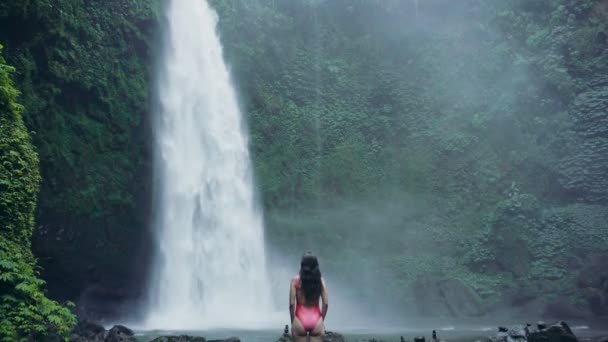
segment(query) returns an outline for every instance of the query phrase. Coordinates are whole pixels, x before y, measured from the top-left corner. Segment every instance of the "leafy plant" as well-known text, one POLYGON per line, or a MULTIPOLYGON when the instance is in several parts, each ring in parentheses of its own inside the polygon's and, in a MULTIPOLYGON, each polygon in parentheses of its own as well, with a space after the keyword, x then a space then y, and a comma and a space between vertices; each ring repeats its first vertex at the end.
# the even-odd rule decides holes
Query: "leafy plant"
POLYGON ((34 223, 34 210, 40 181, 38 158, 21 118, 23 107, 16 102, 18 92, 13 86, 10 74, 14 69, 6 65, 4 59, 0 56, 0 218, 1 225, 0 230, 0 341, 14 341, 30 339, 36 340, 47 339, 51 334, 66 339, 75 320, 69 309, 45 297, 43 290, 45 282, 39 279, 35 267, 35 261, 30 250, 30 240, 34 223))

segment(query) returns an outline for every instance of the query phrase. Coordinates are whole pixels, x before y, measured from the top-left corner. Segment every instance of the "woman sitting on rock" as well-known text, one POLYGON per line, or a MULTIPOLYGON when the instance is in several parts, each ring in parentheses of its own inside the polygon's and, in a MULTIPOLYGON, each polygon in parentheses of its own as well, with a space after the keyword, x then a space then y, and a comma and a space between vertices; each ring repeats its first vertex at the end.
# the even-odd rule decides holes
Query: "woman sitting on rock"
POLYGON ((306 252, 306 254, 302 257, 300 271, 291 281, 289 301, 289 307, 292 325, 292 335, 295 342, 305 342, 309 336, 311 342, 322 342, 325 334, 325 329, 324 322, 328 308, 328 295, 326 286, 321 274, 317 257, 310 252, 306 252), (322 311, 319 307, 319 299, 322 299, 322 311))

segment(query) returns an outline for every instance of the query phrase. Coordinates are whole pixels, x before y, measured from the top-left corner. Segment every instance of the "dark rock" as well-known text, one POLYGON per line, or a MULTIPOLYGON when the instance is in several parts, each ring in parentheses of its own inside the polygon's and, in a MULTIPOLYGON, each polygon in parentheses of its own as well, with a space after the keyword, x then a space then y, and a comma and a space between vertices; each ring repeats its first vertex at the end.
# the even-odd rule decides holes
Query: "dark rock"
POLYGON ((516 326, 509 329, 502 327, 499 328, 499 332, 495 336, 488 339, 489 342, 572 342, 578 342, 578 340, 572 332, 569 326, 565 322, 561 321, 548 327, 544 322, 537 322, 538 329, 528 324, 524 326, 516 326))
POLYGON ((182 336, 162 336, 155 339, 150 342, 207 342, 205 338, 203 337, 196 337, 184 335, 180 335, 182 336))
MULTIPOLYGON (((324 342, 346 342, 346 340, 344 336, 338 333, 327 331, 324 337, 324 342)), ((284 333, 282 337, 277 340, 277 342, 289 342, 293 341, 293 339, 291 335, 286 333, 284 333)), ((209 342, 221 342, 219 341, 206 341, 209 342)), ((232 342, 232 340, 224 340, 227 342, 229 341, 232 342)), ((169 342, 174 342, 172 341, 166 341, 169 342)))
POLYGON ((87 320, 83 320, 78 322, 71 333, 69 341, 72 342, 104 342, 106 335, 106 331, 104 327, 96 323, 87 320))
POLYGON ((528 342, 578 342, 577 337, 573 333, 569 326, 565 322, 561 321, 557 323, 547 327, 543 329, 540 329, 541 324, 539 324, 539 331, 531 332, 528 336, 528 342))
POLYGON ((416 337, 414 338, 414 342, 425 342, 425 337, 421 336, 416 337))
POLYGON ((503 326, 500 326, 496 335, 494 338, 490 338, 489 341, 496 342, 509 342, 526 341, 526 332, 524 326, 518 326, 510 328, 510 329, 503 326))
POLYGON ((346 342, 346 340, 344 336, 340 334, 333 332, 327 331, 324 337, 324 342, 346 342))
POLYGON ((109 331, 105 340, 105 342, 135 342, 136 339, 132 330, 124 326, 120 325, 114 325, 109 331))
MULTIPOLYGON (((210 340, 206 342, 241 342, 239 338, 235 337, 230 337, 226 339, 216 340, 210 340)), ((198 342, 197 340, 196 342, 198 342)))
POLYGON ((527 336, 525 328, 522 326, 518 326, 511 328, 508 332, 508 336, 510 339, 510 341, 527 341, 527 336))

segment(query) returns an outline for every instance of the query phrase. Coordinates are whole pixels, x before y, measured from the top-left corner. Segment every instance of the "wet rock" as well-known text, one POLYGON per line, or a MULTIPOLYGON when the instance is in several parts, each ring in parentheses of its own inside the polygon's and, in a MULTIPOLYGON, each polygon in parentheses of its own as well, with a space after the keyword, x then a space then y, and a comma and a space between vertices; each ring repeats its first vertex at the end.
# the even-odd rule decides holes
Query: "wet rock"
POLYGON ((492 337, 487 340, 490 342, 522 342, 527 341, 527 329, 529 329, 529 326, 516 326, 509 328, 500 326, 497 333, 495 337, 492 337))
POLYGON ((496 342, 517 342, 526 341, 526 334, 524 326, 517 326, 509 329, 505 327, 498 327, 498 332, 494 338, 490 338, 489 341, 496 342))
POLYGON ((96 323, 86 320, 82 320, 75 326, 70 336, 69 341, 72 342, 104 342, 106 335, 106 331, 104 327, 96 323))
POLYGON ((195 337, 186 335, 183 335, 179 336, 162 336, 155 339, 150 342, 207 342, 205 338, 203 337, 195 337))
POLYGON ((509 328, 508 334, 507 332, 509 338, 508 341, 527 341, 527 336, 526 331, 524 326, 517 326, 510 329, 509 328))
POLYGON ((241 342, 239 338, 235 337, 230 337, 226 339, 216 340, 210 340, 206 342, 241 342))
MULTIPOLYGON (((344 336, 338 333, 327 331, 324 337, 324 342, 346 342, 346 340, 344 336)), ((294 340, 289 332, 289 327, 287 326, 286 325, 283 334, 276 342, 291 342, 294 340)), ((214 342, 212 341, 206 341, 209 342, 214 342)))
POLYGON ((120 325, 114 325, 109 331, 105 340, 105 342, 135 342, 136 339, 132 330, 124 326, 120 325))
POLYGON ((565 322, 561 321, 556 323, 545 328, 541 329, 542 325, 539 324, 539 330, 530 332, 528 336, 528 342, 578 342, 577 337, 573 333, 569 326, 565 322))
POLYGON ((414 342, 425 342, 425 337, 421 336, 416 337, 414 338, 414 342))

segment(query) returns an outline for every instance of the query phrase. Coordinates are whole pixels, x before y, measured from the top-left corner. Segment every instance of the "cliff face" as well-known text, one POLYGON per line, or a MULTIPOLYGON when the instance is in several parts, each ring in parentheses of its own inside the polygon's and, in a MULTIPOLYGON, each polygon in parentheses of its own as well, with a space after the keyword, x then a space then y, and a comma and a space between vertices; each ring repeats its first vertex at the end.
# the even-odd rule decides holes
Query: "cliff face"
POLYGON ((80 301, 82 292, 91 293, 100 288, 111 289, 112 295, 104 294, 106 300, 138 296, 139 285, 132 286, 134 279, 144 278, 146 264, 142 262, 146 235, 150 183, 147 118, 151 103, 149 96, 152 46, 159 5, 156 1, 89 1, 67 0, 57 1, 37 0, 25 2, 6 1, 0 4, 0 38, 7 46, 7 58, 17 69, 15 79, 21 90, 25 124, 33 133, 33 141, 39 151, 42 180, 36 215, 37 228, 34 235, 34 249, 42 267, 42 275, 48 282, 51 295, 56 298, 80 301))
POLYGON ((53 334, 67 336, 75 319, 67 309, 46 297, 43 290, 45 282, 38 278, 36 262, 32 254, 30 241, 34 224, 34 213, 40 180, 38 156, 22 119, 23 107, 16 102, 18 92, 13 86, 10 73, 14 72, 13 68, 5 64, 4 58, 0 55, 0 276, 0 292, 2 296, 0 300, 0 339, 17 341, 25 338, 42 339, 53 334))

